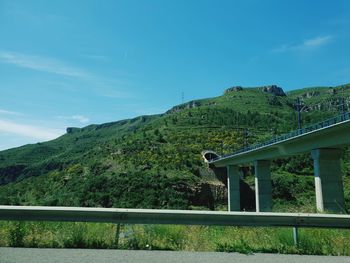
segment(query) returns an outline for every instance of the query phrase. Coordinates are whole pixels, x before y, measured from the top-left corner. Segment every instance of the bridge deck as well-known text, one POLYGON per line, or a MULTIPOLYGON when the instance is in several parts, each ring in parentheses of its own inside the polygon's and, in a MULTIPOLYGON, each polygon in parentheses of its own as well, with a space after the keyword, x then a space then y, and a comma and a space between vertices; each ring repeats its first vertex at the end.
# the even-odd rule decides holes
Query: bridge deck
POLYGON ((311 126, 274 138, 266 142, 250 146, 228 155, 217 158, 208 162, 218 167, 223 167, 229 165, 237 165, 251 162, 257 160, 267 160, 277 158, 308 152, 314 149, 323 148, 341 148, 349 144, 350 144, 350 113, 346 113, 344 114, 311 126))

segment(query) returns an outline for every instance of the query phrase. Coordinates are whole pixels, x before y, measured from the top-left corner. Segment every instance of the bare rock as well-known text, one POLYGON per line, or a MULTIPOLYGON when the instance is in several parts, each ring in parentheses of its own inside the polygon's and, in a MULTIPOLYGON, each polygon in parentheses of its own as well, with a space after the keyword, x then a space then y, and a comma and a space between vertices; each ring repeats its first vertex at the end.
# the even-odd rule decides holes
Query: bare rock
POLYGON ((279 87, 276 85, 270 85, 268 86, 264 86, 260 88, 263 92, 270 93, 276 96, 286 96, 286 95, 281 87, 279 87))
POLYGON ((225 90, 224 94, 229 94, 227 93, 242 91, 243 89, 243 87, 239 86, 235 86, 231 87, 225 90))

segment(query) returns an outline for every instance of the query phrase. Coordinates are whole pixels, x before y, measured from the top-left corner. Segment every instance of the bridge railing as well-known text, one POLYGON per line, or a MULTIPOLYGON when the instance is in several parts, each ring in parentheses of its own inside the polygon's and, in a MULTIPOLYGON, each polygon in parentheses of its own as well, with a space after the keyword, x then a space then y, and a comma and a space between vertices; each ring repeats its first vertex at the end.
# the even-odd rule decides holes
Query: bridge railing
POLYGON ((325 128, 345 121, 350 120, 350 113, 348 112, 347 112, 342 114, 315 124, 313 124, 304 128, 292 131, 292 132, 277 136, 267 141, 260 143, 254 144, 250 146, 246 147, 243 148, 233 152, 234 153, 227 154, 213 159, 210 161, 216 161, 222 158, 230 157, 239 154, 260 148, 293 138, 311 132, 325 128))

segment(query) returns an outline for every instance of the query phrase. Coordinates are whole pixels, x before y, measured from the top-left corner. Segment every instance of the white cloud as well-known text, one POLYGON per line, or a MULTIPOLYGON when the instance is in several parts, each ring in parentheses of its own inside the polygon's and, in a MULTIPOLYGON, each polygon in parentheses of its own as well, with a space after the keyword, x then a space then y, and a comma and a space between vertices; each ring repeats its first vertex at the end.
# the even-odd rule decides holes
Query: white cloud
POLYGON ((16 65, 16 66, 44 72, 73 77, 84 77, 89 76, 87 72, 81 69, 69 66, 55 59, 37 56, 28 55, 20 53, 14 52, 0 52, 0 61, 10 64, 16 65))
POLYGON ((81 123, 88 123, 90 121, 89 118, 86 117, 81 115, 75 115, 71 117, 73 120, 76 120, 80 122, 81 123))
POLYGON ((305 40, 301 46, 300 46, 301 48, 310 47, 318 47, 329 43, 332 38, 332 37, 328 35, 329 36, 321 36, 310 39, 305 40))
POLYGON ((76 114, 78 115, 68 116, 60 116, 56 117, 59 119, 68 120, 74 120, 84 124, 88 123, 91 120, 87 117, 82 115, 76 114))
POLYGON ((65 134, 63 130, 54 129, 29 125, 17 123, 11 121, 3 120, 0 119, 0 132, 10 134, 27 137, 28 138, 36 139, 45 141, 54 139, 63 134, 65 134))
POLYGON ((23 53, 4 51, 0 51, 0 62, 10 64, 15 66, 29 69, 37 71, 55 74, 68 77, 72 77, 76 78, 81 81, 85 82, 85 87, 91 90, 100 96, 106 97, 121 98, 125 98, 130 97, 129 92, 125 90, 129 82, 118 79, 111 79, 95 75, 92 73, 84 69, 70 66, 63 62, 52 58, 23 54, 23 53), (121 90, 120 87, 124 87, 124 90, 121 90))
POLYGON ((12 111, 1 109, 0 110, 0 114, 8 115, 12 115, 21 116, 24 114, 18 112, 12 111))
POLYGON ((328 35, 326 36, 318 36, 310 39, 306 39, 300 44, 295 44, 293 45, 289 44, 285 44, 277 48, 272 50, 275 53, 282 53, 290 51, 303 51, 312 50, 330 43, 333 38, 332 36, 328 35))

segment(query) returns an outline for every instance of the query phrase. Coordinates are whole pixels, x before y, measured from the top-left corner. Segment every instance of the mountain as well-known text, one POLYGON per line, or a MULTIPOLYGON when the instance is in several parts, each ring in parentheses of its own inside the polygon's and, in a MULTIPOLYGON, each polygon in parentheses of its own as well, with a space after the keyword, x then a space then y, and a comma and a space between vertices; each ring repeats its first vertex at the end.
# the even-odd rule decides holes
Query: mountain
MULTIPOLYGON (((275 85, 250 88, 235 86, 225 90, 224 94, 218 97, 191 101, 174 107, 164 114, 148 116, 142 116, 132 119, 81 128, 68 127, 66 134, 52 141, 24 146, 0 152, 0 204, 44 205, 123 207, 164 208, 181 208, 186 209, 197 207, 216 209, 225 206, 226 188, 203 163, 200 154, 203 149, 211 149, 220 153, 228 153, 249 144, 264 140, 297 128, 296 101, 299 97, 303 126, 311 124, 332 116, 350 108, 350 83, 336 87, 318 87, 295 90, 285 93, 282 88, 275 85)), ((307 206, 314 194, 311 160, 308 155, 274 161, 273 170, 275 208, 307 206)), ((253 177, 249 166, 245 171, 243 207, 252 210, 253 177)), ((345 181, 347 206, 350 202, 350 186, 347 180, 350 168, 348 161, 343 164, 344 172, 347 176, 345 181)))

